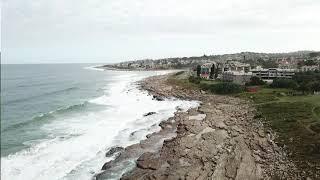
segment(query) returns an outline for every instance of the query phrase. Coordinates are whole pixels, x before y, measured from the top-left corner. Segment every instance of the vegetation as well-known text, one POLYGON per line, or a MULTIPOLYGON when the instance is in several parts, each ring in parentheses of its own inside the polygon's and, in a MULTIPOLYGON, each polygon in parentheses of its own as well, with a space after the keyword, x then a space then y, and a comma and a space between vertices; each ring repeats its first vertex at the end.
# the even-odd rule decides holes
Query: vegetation
POLYGON ((191 76, 188 78, 189 82, 196 84, 200 84, 201 80, 201 79, 202 78, 198 77, 191 76))
POLYGON ((265 85, 266 84, 263 80, 256 76, 254 76, 250 78, 250 82, 246 83, 246 86, 254 86, 265 85))
POLYGON ((217 81, 212 81, 200 79, 195 83, 187 81, 196 87, 206 91, 218 94, 231 94, 246 99, 251 100, 256 107, 257 111, 255 118, 260 118, 264 122, 266 127, 272 128, 278 134, 276 141, 279 146, 285 148, 289 154, 289 158, 297 165, 300 170, 305 172, 308 177, 315 178, 320 166, 320 95, 296 95, 295 91, 301 91, 303 87, 309 91, 314 90, 320 90, 320 77, 318 72, 308 72, 306 73, 299 73, 291 79, 276 79, 269 87, 264 85, 259 78, 252 78, 247 85, 256 85, 261 87, 257 93, 243 92, 243 87, 232 83, 225 83, 217 81))
POLYGON ((272 59, 266 60, 266 61, 262 59, 258 59, 258 64, 261 64, 263 68, 273 68, 278 67, 278 65, 276 61, 277 60, 272 59))
POLYGON ((301 91, 310 92, 314 90, 320 91, 320 72, 306 72, 302 73, 298 73, 291 79, 276 79, 269 87, 262 84, 259 78, 252 78, 248 84, 253 85, 262 85, 257 93, 243 92, 243 87, 232 83, 226 83, 198 78, 191 78, 178 81, 185 87, 197 88, 218 94, 231 94, 244 99, 252 101, 257 110, 257 114, 254 118, 259 118, 264 122, 265 126, 273 129, 277 134, 276 143, 287 150, 289 158, 293 161, 304 174, 307 177, 317 179, 319 173, 320 161, 320 96, 307 94, 302 95, 298 95, 294 92, 301 91))
POLYGON ((305 72, 300 72, 296 73, 293 77, 293 81, 294 80, 299 84, 304 83, 302 82, 310 83, 308 82, 318 81, 319 83, 320 79, 320 72, 318 71, 309 71, 305 72))
POLYGON ((299 86, 298 85, 295 81, 291 79, 280 78, 278 79, 274 79, 272 83, 271 85, 270 83, 270 87, 275 88, 288 88, 295 89, 299 86))
POLYGON ((272 84, 270 84, 270 87, 273 88, 288 88, 292 90, 295 90, 300 91, 304 94, 307 94, 315 92, 320 91, 320 73, 319 71, 311 72, 313 71, 309 71, 307 72, 299 72, 294 75, 292 79, 287 79, 281 78, 273 80, 272 84))
POLYGON ((201 66, 199 65, 197 65, 196 69, 197 67, 196 71, 197 69, 197 77, 199 77, 201 72, 201 66))
POLYGON ((312 52, 308 54, 310 55, 309 56, 312 58, 319 56, 320 56, 320 52, 312 52))
POLYGON ((185 71, 180 71, 176 73, 175 72, 175 76, 178 76, 183 74, 184 72, 185 71))
POLYGON ((298 84, 299 85, 298 90, 302 91, 304 93, 308 93, 316 91, 320 91, 320 72, 318 71, 314 72, 308 71, 310 72, 304 72, 296 73, 296 74, 293 78, 298 84))
POLYGON ((314 95, 292 96, 291 93, 294 90, 283 88, 263 88, 256 93, 240 93, 239 97, 252 100, 257 107, 258 115, 255 117, 263 119, 266 124, 278 133, 279 137, 276 139, 278 144, 282 147, 286 147, 289 153, 289 157, 304 171, 310 176, 312 177, 317 170, 316 168, 320 166, 320 111, 320 96, 314 95))
POLYGON ((202 78, 190 76, 188 79, 189 83, 192 83, 202 90, 207 90, 213 93, 220 94, 234 94, 242 92, 244 88, 240 85, 233 83, 220 82, 208 80, 200 79, 202 78))
POLYGON ((243 91, 243 87, 240 85, 234 83, 224 82, 222 83, 221 83, 209 85, 209 90, 214 93, 219 94, 234 94, 239 93, 243 91))

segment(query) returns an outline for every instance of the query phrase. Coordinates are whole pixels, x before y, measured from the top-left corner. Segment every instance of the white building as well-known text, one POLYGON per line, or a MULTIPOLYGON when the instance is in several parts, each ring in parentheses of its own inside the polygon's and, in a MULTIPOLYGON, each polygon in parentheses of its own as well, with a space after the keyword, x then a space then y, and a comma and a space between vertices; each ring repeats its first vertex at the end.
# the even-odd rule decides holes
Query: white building
POLYGON ((247 64, 236 61, 228 61, 227 63, 223 65, 223 71, 235 71, 240 72, 244 71, 245 72, 249 72, 250 68, 250 64, 247 64))
POLYGON ((252 72, 252 76, 256 76, 264 80, 279 78, 292 78, 293 75, 295 75, 296 69, 286 69, 274 68, 264 69, 259 66, 255 69, 252 69, 251 72, 252 72))
POLYGON ((232 82, 238 84, 243 85, 247 82, 249 82, 251 77, 252 77, 252 73, 251 72, 237 71, 226 71, 222 73, 222 80, 228 82, 232 82))

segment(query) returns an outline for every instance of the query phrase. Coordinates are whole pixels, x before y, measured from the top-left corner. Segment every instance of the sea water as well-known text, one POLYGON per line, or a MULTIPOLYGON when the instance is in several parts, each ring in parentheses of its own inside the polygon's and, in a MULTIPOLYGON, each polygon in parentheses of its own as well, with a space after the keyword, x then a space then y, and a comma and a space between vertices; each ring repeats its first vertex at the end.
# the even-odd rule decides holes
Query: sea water
POLYGON ((128 71, 105 71, 92 67, 96 65, 82 64, 58 64, 54 65, 1 65, 1 179, 13 180, 18 179, 30 180, 57 179, 90 179, 100 172, 103 164, 111 159, 104 156, 109 147, 118 146, 125 147, 146 138, 147 134, 160 130, 157 124, 173 116, 177 107, 187 110, 192 107, 196 107, 199 103, 191 101, 184 101, 172 98, 164 101, 156 101, 145 91, 139 90, 137 81, 150 76, 164 74, 171 71, 150 71, 146 72, 128 71), (142 116, 149 112, 157 112, 150 116, 142 116), (135 132, 133 137, 131 132, 135 132))

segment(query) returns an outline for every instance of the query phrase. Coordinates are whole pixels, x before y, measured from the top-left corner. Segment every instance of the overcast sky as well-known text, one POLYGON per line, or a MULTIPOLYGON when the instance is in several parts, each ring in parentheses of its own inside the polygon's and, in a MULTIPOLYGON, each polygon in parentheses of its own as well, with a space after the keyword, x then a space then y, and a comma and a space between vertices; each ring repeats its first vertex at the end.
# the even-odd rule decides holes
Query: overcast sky
POLYGON ((2 0, 1 40, 2 58, 2 63, 52 63, 75 62, 113 62, 145 58, 154 58, 229 53, 245 51, 270 52, 283 52, 301 50, 320 50, 320 0, 171 0, 58 0, 2 0))

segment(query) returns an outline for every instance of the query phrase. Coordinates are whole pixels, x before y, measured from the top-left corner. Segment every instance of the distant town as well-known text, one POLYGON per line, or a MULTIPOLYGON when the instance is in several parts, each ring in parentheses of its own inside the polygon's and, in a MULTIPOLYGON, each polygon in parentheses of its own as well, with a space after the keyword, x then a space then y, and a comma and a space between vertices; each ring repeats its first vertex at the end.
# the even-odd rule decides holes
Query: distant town
POLYGON ((169 58, 153 60, 149 59, 123 62, 109 65, 104 65, 103 68, 121 69, 130 70, 150 70, 173 69, 189 69, 191 75, 207 79, 217 79, 242 85, 250 81, 251 76, 256 76, 267 82, 272 82, 273 79, 280 78, 286 78, 290 79, 297 72, 316 71, 320 71, 320 52, 312 51, 296 51, 298 52, 284 53, 265 53, 243 52, 234 54, 214 55, 194 57, 169 58))

